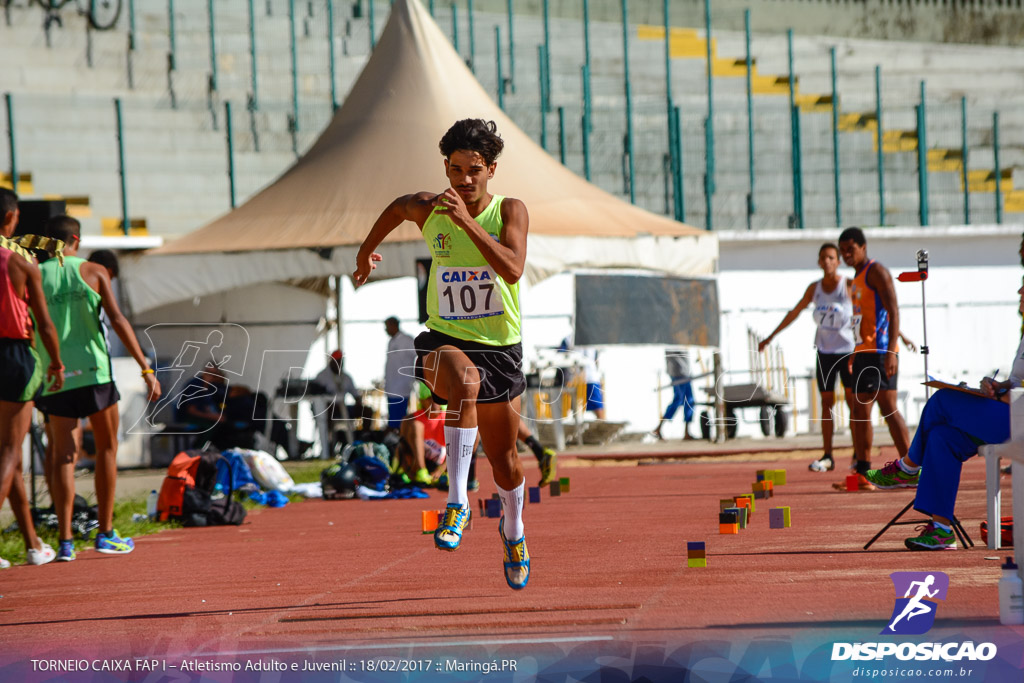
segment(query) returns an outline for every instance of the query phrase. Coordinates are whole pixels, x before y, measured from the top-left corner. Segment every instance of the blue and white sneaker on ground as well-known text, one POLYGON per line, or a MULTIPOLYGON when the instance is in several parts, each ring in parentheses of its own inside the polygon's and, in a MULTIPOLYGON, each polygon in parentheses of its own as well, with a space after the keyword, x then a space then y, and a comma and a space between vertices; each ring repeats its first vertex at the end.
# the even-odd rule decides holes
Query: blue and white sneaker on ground
POLYGON ((56 561, 67 562, 73 561, 76 559, 76 555, 73 541, 68 540, 66 541, 60 541, 56 559, 56 561))
POLYGON ((101 532, 97 534, 95 541, 95 549, 99 552, 109 554, 128 554, 134 550, 134 541, 130 538, 121 538, 116 529, 106 533, 101 532))

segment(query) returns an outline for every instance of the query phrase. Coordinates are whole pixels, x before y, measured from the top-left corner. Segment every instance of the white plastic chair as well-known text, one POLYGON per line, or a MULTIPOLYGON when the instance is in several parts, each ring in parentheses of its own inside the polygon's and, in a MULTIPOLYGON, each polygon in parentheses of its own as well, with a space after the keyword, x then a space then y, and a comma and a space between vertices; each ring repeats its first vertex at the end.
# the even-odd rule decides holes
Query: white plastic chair
POLYGON ((1014 518, 1014 530, 1013 535, 1015 560, 1019 567, 1024 563, 1024 389, 1016 388, 1011 391, 1011 439, 1003 444, 992 444, 979 447, 979 455, 986 459, 986 487, 988 538, 988 549, 1001 549, 1001 494, 1000 465, 1003 458, 1012 461, 1012 488, 1016 493, 1012 501, 1012 514, 1014 518))

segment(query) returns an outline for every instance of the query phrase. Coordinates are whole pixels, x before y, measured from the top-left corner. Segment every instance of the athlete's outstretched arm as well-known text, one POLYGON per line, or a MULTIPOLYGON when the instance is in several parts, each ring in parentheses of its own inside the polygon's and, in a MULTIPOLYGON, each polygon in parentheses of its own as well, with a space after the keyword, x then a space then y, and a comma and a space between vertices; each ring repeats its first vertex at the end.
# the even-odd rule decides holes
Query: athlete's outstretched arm
POLYGON ((496 243, 470 214, 461 196, 453 188, 448 188, 445 192, 436 196, 432 205, 446 212, 449 218, 468 235, 487 262, 503 280, 510 284, 515 284, 523 274, 525 267, 527 238, 529 219, 528 213, 524 203, 517 199, 507 198, 502 202, 501 215, 503 226, 500 241, 496 243))
POLYGON ((802 298, 792 310, 788 312, 782 321, 774 331, 766 338, 758 344, 758 352, 763 351, 776 335, 786 328, 799 317, 800 313, 809 305, 813 297, 815 287, 817 283, 815 282, 810 284, 802 298))
POLYGON ((357 287, 365 283, 370 274, 376 267, 375 263, 382 260, 382 256, 374 251, 388 235, 406 220, 415 222, 421 229, 432 209, 432 202, 436 195, 426 192, 406 195, 397 198, 388 205, 375 222, 360 248, 356 258, 356 269, 353 273, 353 279, 357 287))

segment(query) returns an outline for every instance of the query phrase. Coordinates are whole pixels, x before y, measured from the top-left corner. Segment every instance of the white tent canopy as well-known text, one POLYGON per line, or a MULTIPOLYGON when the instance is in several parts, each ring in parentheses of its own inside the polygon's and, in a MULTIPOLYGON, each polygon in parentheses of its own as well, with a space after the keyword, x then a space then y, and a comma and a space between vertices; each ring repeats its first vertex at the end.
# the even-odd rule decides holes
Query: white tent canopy
MULTIPOLYGON (((424 190, 442 192, 446 183, 437 142, 454 121, 472 116, 495 121, 506 145, 489 190, 523 200, 531 214, 526 278, 533 282, 570 267, 640 268, 682 276, 714 274, 719 248, 714 235, 632 206, 579 178, 540 148, 494 104, 418 0, 397 0, 376 49, 340 110, 309 152, 280 178, 240 207, 206 226, 124 265, 134 312, 147 311, 169 303, 254 284, 352 272, 358 247, 382 209, 399 194, 424 190)), ((429 256, 416 226, 407 222, 393 232, 379 250, 385 257, 374 274, 376 278, 413 276, 415 259, 429 256)))

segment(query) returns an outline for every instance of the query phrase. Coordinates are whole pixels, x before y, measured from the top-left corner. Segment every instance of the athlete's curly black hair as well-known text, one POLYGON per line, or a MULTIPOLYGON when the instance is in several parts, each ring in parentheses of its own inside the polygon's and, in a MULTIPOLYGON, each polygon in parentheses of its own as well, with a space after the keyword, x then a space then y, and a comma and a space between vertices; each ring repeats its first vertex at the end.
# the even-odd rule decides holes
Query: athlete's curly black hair
POLYGON ((838 240, 840 243, 847 240, 851 240, 858 246, 862 246, 866 244, 866 238, 862 230, 858 227, 851 227, 844 229, 838 240))
POLYGON ((6 188, 0 188, 0 221, 3 220, 7 213, 12 213, 18 209, 18 195, 11 190, 6 188))
POLYGON ((496 131, 496 125, 494 121, 486 121, 482 119, 463 119, 455 123, 445 134, 440 141, 439 146, 440 152, 445 158, 449 158, 455 152, 459 150, 465 150, 479 153, 488 166, 494 163, 503 150, 504 143, 496 131))

